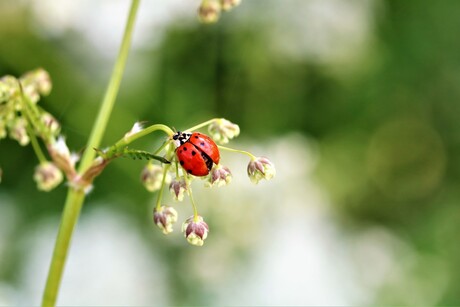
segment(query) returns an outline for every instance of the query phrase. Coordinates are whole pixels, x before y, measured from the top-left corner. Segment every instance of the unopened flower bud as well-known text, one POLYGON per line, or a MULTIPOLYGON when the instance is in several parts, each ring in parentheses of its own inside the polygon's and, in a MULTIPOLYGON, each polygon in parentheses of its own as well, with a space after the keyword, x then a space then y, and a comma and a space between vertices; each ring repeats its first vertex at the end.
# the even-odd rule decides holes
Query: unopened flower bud
MULTIPOLYGON (((141 173, 141 181, 147 190, 151 192, 154 192, 160 189, 162 184, 163 176, 163 169, 161 166, 148 163, 144 168, 141 173)), ((169 174, 166 174, 165 183, 169 183, 171 180, 169 174)))
POLYGON ((47 71, 41 68, 40 68, 38 69, 37 69, 32 72, 33 76, 33 80, 36 85, 36 87, 38 91, 41 95, 45 95, 45 96, 49 94, 52 88, 52 84, 51 79, 47 71))
POLYGON ((178 201, 183 201, 185 191, 187 190, 187 185, 185 180, 184 179, 176 178, 171 183, 169 187, 170 192, 175 200, 178 201))
POLYGON ((139 132, 143 130, 143 126, 141 122, 135 122, 135 123, 131 129, 131 130, 127 132, 124 136, 125 140, 134 134, 139 132))
POLYGON ((208 181, 204 184, 208 187, 216 186, 219 187, 226 185, 230 183, 232 179, 232 176, 231 172, 228 167, 219 165, 217 165, 211 170, 208 181))
POLYGON ((68 176, 66 177, 72 178, 76 173, 75 169, 75 165, 78 160, 78 155, 74 154, 71 154, 69 149, 63 136, 59 136, 58 139, 49 145, 48 146, 48 150, 52 158, 54 163, 68 176))
POLYGON ((220 3, 214 0, 203 0, 198 10, 198 15, 201 22, 206 23, 214 23, 219 19, 221 8, 220 3))
POLYGON ((44 162, 36 167, 35 172, 33 177, 37 184, 37 189, 44 191, 49 191, 53 189, 61 183, 63 179, 62 173, 53 162, 44 162))
POLYGON ((57 136, 55 135, 59 134, 60 129, 60 125, 58 121, 49 113, 48 112, 44 112, 41 116, 41 119, 44 124, 49 130, 53 136, 57 136))
POLYGON ((224 144, 228 143, 230 139, 232 139, 238 136, 240 132, 240 129, 238 125, 231 122, 223 118, 214 120, 209 126, 208 130, 213 139, 217 142, 224 144))
POLYGON ((24 146, 28 144, 30 140, 27 131, 26 126, 27 128, 27 122, 24 118, 20 117, 17 117, 12 121, 11 126, 9 130, 11 138, 17 140, 21 146, 24 146))
POLYGON ((222 9, 223 11, 227 11, 230 10, 236 6, 238 6, 241 2, 241 0, 220 0, 222 9))
POLYGON ((52 86, 51 80, 48 72, 41 68, 29 72, 25 74, 20 78, 23 88, 24 92, 33 102, 37 102, 39 98, 39 94, 42 95, 47 95, 50 93, 52 86))
POLYGON ((154 214, 154 223, 161 229, 164 234, 168 234, 174 231, 172 227, 173 225, 177 220, 178 215, 176 210, 174 208, 167 206, 162 206, 157 210, 155 207, 154 214))
POLYGON ((271 180, 276 174, 276 172, 274 164, 266 158, 262 157, 258 157, 255 159, 250 161, 248 165, 247 172, 249 177, 252 182, 257 184, 261 179, 271 180))
POLYGON ((6 101, 11 99, 12 97, 17 95, 19 89, 18 85, 17 80, 14 76, 7 75, 1 78, 0 79, 0 101, 6 101))
POLYGON ((191 216, 183 223, 182 227, 182 231, 185 237, 190 244, 197 246, 202 246, 204 243, 204 241, 207 237, 209 230, 208 226, 201 216, 197 216, 197 218, 191 216))

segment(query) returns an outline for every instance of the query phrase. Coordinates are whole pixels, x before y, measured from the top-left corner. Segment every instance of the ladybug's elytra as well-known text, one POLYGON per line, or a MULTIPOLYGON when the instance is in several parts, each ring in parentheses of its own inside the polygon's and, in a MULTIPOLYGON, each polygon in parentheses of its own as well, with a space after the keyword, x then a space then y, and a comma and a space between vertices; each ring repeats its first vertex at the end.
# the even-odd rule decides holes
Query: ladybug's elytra
POLYGON ((208 136, 197 132, 191 133, 179 131, 173 135, 173 138, 176 142, 176 155, 180 164, 185 170, 188 173, 195 176, 204 176, 208 175, 213 165, 213 163, 218 164, 220 159, 220 154, 217 146, 213 140, 208 136))

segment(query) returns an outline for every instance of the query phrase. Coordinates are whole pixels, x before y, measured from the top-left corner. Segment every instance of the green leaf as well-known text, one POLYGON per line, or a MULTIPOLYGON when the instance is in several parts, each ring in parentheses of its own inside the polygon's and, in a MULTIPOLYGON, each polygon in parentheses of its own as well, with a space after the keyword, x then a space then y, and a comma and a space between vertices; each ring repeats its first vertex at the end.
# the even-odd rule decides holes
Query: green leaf
POLYGON ((128 157, 135 160, 138 159, 144 159, 148 160, 153 159, 161 162, 166 164, 170 164, 171 162, 164 158, 165 157, 155 155, 149 152, 140 150, 135 150, 126 148, 119 154, 123 157, 128 157))

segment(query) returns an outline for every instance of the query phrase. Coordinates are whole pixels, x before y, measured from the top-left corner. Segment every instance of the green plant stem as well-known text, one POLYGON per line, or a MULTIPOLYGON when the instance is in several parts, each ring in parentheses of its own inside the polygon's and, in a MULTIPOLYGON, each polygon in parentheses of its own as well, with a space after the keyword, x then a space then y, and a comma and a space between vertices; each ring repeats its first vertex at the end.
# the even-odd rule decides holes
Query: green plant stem
POLYGON ((170 167, 170 164, 164 166, 163 175, 160 189, 159 190, 157 197, 156 208, 157 212, 160 209, 161 205, 162 198, 164 187, 166 180, 167 174, 170 167))
MULTIPOLYGON (((83 191, 69 187, 67 197, 51 262, 42 302, 42 306, 55 306, 58 294, 63 271, 72 235, 80 213, 85 197, 85 195, 83 191)), ((79 170, 81 175, 90 166, 95 156, 95 152, 92 148, 97 148, 99 145, 107 125, 121 81, 125 66, 131 40, 136 15, 140 0, 132 0, 131 6, 120 49, 110 81, 95 123, 89 139, 86 151, 82 158, 79 170)))
POLYGON ((192 206, 193 210, 194 218, 193 217, 194 222, 198 222, 198 218, 199 216, 198 212, 197 207, 194 200, 192 191, 190 183, 190 177, 187 175, 185 175, 184 178, 186 182, 187 190, 187 192, 191 201, 192 206))
POLYGON ((246 151, 234 149, 227 147, 223 147, 225 146, 218 145, 218 148, 221 150, 223 150, 231 152, 239 153, 244 154, 250 157, 252 161, 258 159, 252 154, 246 151))
POLYGON ((132 36, 134 25, 136 15, 140 0, 133 0, 131 6, 123 38, 117 59, 112 74, 109 84, 104 97, 96 120, 86 147, 87 149, 82 158, 79 168, 79 172, 82 173, 90 166, 96 154, 93 148, 98 148, 102 139, 104 133, 115 101, 126 64, 128 54, 132 36))
POLYGON ((27 128, 27 129, 31 144, 36 155, 40 163, 45 163, 47 160, 41 148, 35 135, 32 130, 28 125, 27 128))
POLYGON ((125 146, 126 146, 137 139, 147 135, 155 131, 160 130, 164 131, 168 136, 172 136, 174 134, 173 130, 168 127, 168 126, 161 124, 156 124, 148 127, 138 132, 123 138, 117 142, 114 146, 117 148, 121 148, 125 146))
POLYGON ((194 131, 201 128, 206 126, 214 122, 215 121, 220 120, 220 118, 216 118, 212 119, 197 125, 190 128, 184 131, 194 131))
POLYGON ((55 306, 58 292, 67 255, 73 231, 77 222, 85 196, 84 192, 70 189, 65 204, 58 235, 56 241, 51 264, 43 298, 42 306, 55 306))

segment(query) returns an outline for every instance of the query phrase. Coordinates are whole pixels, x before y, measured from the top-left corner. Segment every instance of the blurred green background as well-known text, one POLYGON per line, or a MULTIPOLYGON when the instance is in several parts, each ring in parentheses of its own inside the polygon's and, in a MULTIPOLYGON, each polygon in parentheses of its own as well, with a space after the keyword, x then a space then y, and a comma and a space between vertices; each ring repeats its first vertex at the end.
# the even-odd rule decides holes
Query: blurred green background
MULTIPOLYGON (((178 230, 166 238, 153 224, 151 212, 155 197, 143 188, 138 178, 143 162, 118 159, 96 180, 94 191, 89 195, 77 227, 63 281, 59 304, 82 305, 460 305, 460 189, 460 73, 460 1, 308 0, 244 0, 240 7, 223 15, 218 25, 199 25, 195 13, 200 1, 179 0, 142 2, 130 60, 103 144, 112 144, 139 120, 170 125, 180 130, 214 117, 224 117, 241 125, 241 137, 230 145, 270 157, 277 167, 277 178, 254 187, 245 175, 246 157, 224 154, 222 163, 230 166, 235 178, 230 186, 219 189, 206 189, 199 181, 193 185, 199 209, 212 229, 203 249, 189 246, 178 230)), ((0 75, 20 75, 39 66, 45 68, 53 79, 53 91, 39 103, 59 119, 71 150, 82 151, 102 97, 118 47, 130 1, 0 1, 0 75)), ((66 191, 65 184, 50 193, 38 192, 32 178, 37 161, 30 147, 23 147, 8 139, 0 141, 0 166, 4 171, 0 190, 0 305, 39 305, 66 191)), ((168 195, 164 201, 177 207, 182 222, 192 211, 187 201, 174 205, 168 195)), ((147 141, 138 143, 140 148, 153 149, 163 138, 156 134, 147 141)))

